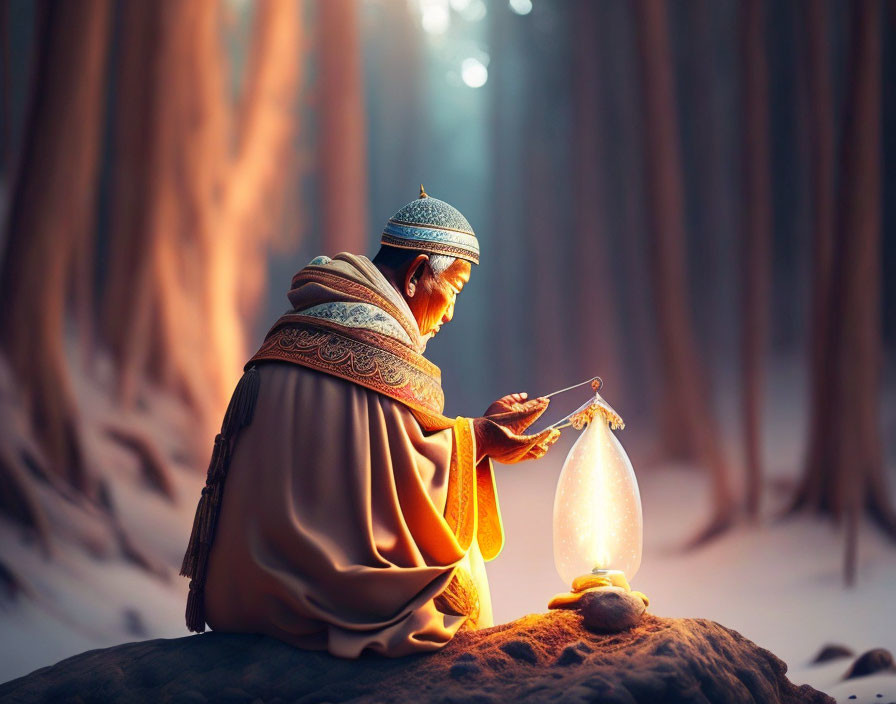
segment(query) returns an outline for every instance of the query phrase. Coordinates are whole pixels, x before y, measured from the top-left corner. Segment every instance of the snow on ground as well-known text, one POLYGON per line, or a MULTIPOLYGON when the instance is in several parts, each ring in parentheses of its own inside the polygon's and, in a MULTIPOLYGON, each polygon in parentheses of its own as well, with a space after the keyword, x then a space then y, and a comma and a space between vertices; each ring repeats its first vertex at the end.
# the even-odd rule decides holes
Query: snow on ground
MULTIPOLYGON (((756 527, 743 525, 704 548, 688 553, 681 547, 703 524, 707 510, 705 483, 700 474, 688 468, 665 467, 652 472, 640 480, 645 521, 645 543, 642 565, 631 584, 651 597, 650 611, 662 616, 710 618, 736 630, 786 660, 795 681, 814 683, 805 671, 811 658, 827 643, 845 644, 859 654, 872 647, 884 647, 896 652, 896 611, 891 604, 896 587, 896 546, 889 544, 871 525, 862 526, 858 580, 854 589, 843 588, 842 570, 843 537, 828 525, 809 518, 765 522, 756 527)), ((556 458, 547 457, 539 467, 499 468, 499 489, 508 540, 503 554, 488 567, 497 621, 507 621, 529 612, 543 610, 552 594, 568 590, 553 568, 551 525, 553 488, 564 454, 556 458), (512 482, 501 474, 517 473, 512 482)), ((848 662, 839 662, 840 674, 848 668, 848 662)))
MULTIPOLYGON (((844 539, 841 531, 826 521, 805 515, 783 521, 779 516, 789 490, 766 488, 762 520, 755 527, 741 522, 732 531, 698 551, 683 551, 683 547, 708 521, 709 493, 705 475, 696 468, 670 465, 648 467, 635 462, 644 513, 644 550, 642 564, 631 585, 651 597, 650 611, 660 616, 709 618, 734 629, 787 661, 791 680, 820 688, 843 702, 896 702, 896 674, 841 681, 852 660, 839 660, 821 668, 809 662, 826 643, 846 644, 858 655, 871 648, 882 647, 896 653, 896 546, 869 523, 861 525, 857 585, 845 589, 842 574, 844 539)), ((568 590, 554 569, 551 534, 554 491, 563 461, 577 434, 566 430, 563 437, 543 460, 510 467, 497 465, 497 480, 506 534, 505 550, 488 568, 496 621, 505 622, 533 611, 544 610, 551 595, 568 590)), ((766 408, 766 463, 770 486, 795 482, 802 457, 804 436, 801 379, 790 366, 775 369, 776 402, 766 408)), ((649 455, 649 437, 636 426, 617 434, 632 455, 649 455)), ((893 427, 893 403, 884 407, 884 427, 893 427)), ((728 436, 725 447, 736 469, 736 443, 728 436)), ((721 407, 730 429, 736 410, 721 407)))
POLYGON ((835 698, 839 704, 893 704, 896 700, 896 675, 891 673, 871 675, 849 680, 842 679, 849 660, 838 660, 831 663, 788 672, 791 681, 809 684, 835 698))
POLYGON ((188 582, 176 574, 188 538, 196 502, 201 484, 197 477, 183 474, 177 503, 163 502, 142 488, 142 503, 130 506, 119 501, 128 515, 125 525, 147 523, 147 511, 155 517, 153 530, 137 542, 154 559, 169 566, 167 577, 155 576, 113 554, 96 556, 74 543, 58 538, 52 559, 45 558, 21 537, 20 529, 0 519, 0 561, 14 568, 34 598, 20 596, 13 602, 3 602, 0 611, 0 681, 6 681, 83 651, 140 639, 186 635, 183 619, 188 582))
MULTIPOLYGON (((817 668, 808 663, 824 643, 849 645, 857 654, 876 646, 896 651, 896 613, 890 602, 896 586, 896 551, 870 525, 862 528, 858 585, 845 590, 841 580, 842 539, 837 531, 808 517, 753 527, 743 525, 701 551, 681 552, 680 546, 700 525, 706 510, 704 480, 692 469, 670 467, 649 473, 641 482, 645 521, 645 550, 641 569, 632 583, 651 597, 651 611, 662 616, 710 618, 734 629, 788 661, 793 681, 810 684, 837 696, 843 702, 896 700, 896 676, 877 676, 839 683, 850 661, 839 661, 817 668)), ((165 582, 119 560, 95 560, 74 548, 49 562, 36 555, 7 524, 0 524, 0 542, 5 560, 22 567, 42 598, 36 603, 24 600, 0 613, 0 682, 83 651, 138 639, 187 635, 182 622, 187 583, 173 571, 165 582)), ((498 468, 501 500, 506 522, 507 542, 504 553, 488 566, 498 622, 545 609, 549 596, 566 589, 554 570, 551 543, 551 517, 554 483, 565 452, 528 466, 498 468)), ((156 506, 159 534, 188 536, 194 501, 192 495, 165 514, 156 506)))
MULTIPOLYGON (((845 682, 841 680, 851 661, 842 659, 822 666, 810 666, 810 660, 825 643, 844 644, 859 654, 876 646, 896 652, 896 611, 891 600, 896 590, 896 550, 870 525, 861 526, 858 585, 846 590, 842 581, 843 536, 826 522, 807 517, 783 521, 774 518, 784 496, 768 489, 763 520, 756 526, 743 524, 701 550, 686 552, 680 548, 703 524, 709 510, 706 477, 694 468, 677 466, 643 467, 636 464, 645 516, 643 565, 631 583, 651 598, 650 610, 660 616, 709 618, 733 628, 788 662, 791 680, 825 690, 844 703, 896 701, 896 675, 878 675, 845 682)), ((81 549, 67 545, 52 562, 38 556, 11 525, 0 520, 0 559, 25 573, 37 599, 18 599, 0 610, 0 681, 6 681, 79 652, 138 639, 187 635, 182 619, 188 581, 175 575, 187 539, 201 479, 175 464, 177 499, 174 504, 145 489, 128 454, 106 447, 111 463, 119 469, 108 473, 114 497, 128 526, 154 554, 171 566, 167 581, 114 558, 94 559, 81 549)), ((576 435, 571 430, 544 460, 496 468, 507 539, 503 554, 488 566, 497 623, 544 610, 551 595, 567 589, 554 570, 551 529, 554 491, 562 462, 576 435)), ((803 433, 790 396, 770 412, 768 446, 769 474, 778 479, 793 479, 803 433)), ((620 440, 631 449, 644 444, 633 429, 620 432, 620 440)))
MULTIPOLYGON (((188 582, 177 573, 189 535, 203 477, 184 463, 194 440, 183 429, 191 427, 183 406, 147 388, 139 408, 126 414, 109 404, 109 393, 77 376, 83 419, 85 454, 92 472, 107 483, 108 497, 115 515, 136 546, 154 563, 165 567, 166 574, 154 575, 124 559, 109 520, 83 502, 69 500, 37 481, 34 486, 49 516, 53 534, 53 557, 43 556, 17 526, 0 517, 0 563, 14 571, 29 594, 0 600, 0 681, 6 681, 86 650, 105 647, 144 638, 185 636, 184 611, 188 582), (147 436, 167 460, 174 494, 173 501, 152 488, 143 477, 136 455, 108 436, 104 429, 108 419, 147 436)), ((16 409, 6 407, 7 417, 15 418, 16 409)), ((10 398, 0 394, 0 403, 10 398)))
POLYGON ((99 561, 74 548, 48 561, 29 550, 23 550, 5 522, 0 528, 3 557, 27 575, 28 584, 37 595, 36 599, 20 598, 0 611, 0 681, 7 681, 80 652, 145 638, 176 637, 186 634, 183 624, 183 607, 186 597, 186 581, 180 578, 164 581, 120 560, 99 561))

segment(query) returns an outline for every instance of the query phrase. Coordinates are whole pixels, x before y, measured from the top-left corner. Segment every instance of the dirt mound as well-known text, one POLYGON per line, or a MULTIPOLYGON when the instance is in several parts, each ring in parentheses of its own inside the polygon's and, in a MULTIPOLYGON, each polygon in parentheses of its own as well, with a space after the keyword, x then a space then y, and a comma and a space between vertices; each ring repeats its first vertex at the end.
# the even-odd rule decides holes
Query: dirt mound
POLYGON ((596 702, 618 704, 677 702, 692 704, 712 702, 833 704, 833 699, 807 686, 797 687, 787 680, 785 663, 732 630, 707 620, 665 619, 646 614, 639 627, 614 635, 597 635, 583 628, 580 615, 572 611, 530 615, 514 622, 486 630, 462 633, 438 653, 397 659, 366 656, 352 662, 321 653, 302 651, 263 636, 211 633, 170 640, 152 640, 87 652, 0 686, 0 701, 191 701, 336 702, 359 701, 394 702, 596 702))

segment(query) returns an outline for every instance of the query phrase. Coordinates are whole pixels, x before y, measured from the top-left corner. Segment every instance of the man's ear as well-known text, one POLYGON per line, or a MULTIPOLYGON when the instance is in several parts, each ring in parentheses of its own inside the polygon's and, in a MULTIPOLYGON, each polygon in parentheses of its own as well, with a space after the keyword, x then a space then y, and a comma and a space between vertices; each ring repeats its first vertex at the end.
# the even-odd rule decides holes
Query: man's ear
POLYGON ((416 257, 408 268, 405 277, 405 295, 409 298, 413 298, 416 293, 417 287, 422 276, 429 258, 426 254, 421 254, 416 257))

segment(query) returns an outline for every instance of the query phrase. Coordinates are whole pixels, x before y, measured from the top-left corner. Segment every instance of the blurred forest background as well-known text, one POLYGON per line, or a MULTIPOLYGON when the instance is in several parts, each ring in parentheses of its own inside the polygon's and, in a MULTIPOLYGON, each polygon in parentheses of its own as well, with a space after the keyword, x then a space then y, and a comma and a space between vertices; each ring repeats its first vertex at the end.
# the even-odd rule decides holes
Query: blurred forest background
MULTIPOLYGON (((663 462, 693 465, 706 478, 706 519, 686 542, 698 548, 734 527, 795 513, 818 514, 844 532, 842 569, 848 583, 856 580, 858 534, 865 519, 894 541, 896 271, 896 3, 879 0, 687 0, 182 0, 0 0, 0 584, 13 613, 51 613, 50 620, 21 615, 20 631, 58 640, 59 622, 94 636, 122 627, 129 638, 157 633, 138 610, 83 603, 89 572, 127 592, 137 572, 159 586, 147 603, 180 586, 176 575, 216 428, 242 365, 284 308, 290 276, 314 256, 345 251, 374 255, 386 218, 416 195, 419 185, 462 210, 478 234, 483 255, 449 325, 428 347, 442 371, 449 415, 478 415, 494 398, 518 390, 540 395, 600 373, 608 399, 629 423, 624 440, 641 478, 663 462), (777 457, 772 434, 795 447, 793 463, 777 457)), ((555 418, 575 406, 558 398, 555 418)))

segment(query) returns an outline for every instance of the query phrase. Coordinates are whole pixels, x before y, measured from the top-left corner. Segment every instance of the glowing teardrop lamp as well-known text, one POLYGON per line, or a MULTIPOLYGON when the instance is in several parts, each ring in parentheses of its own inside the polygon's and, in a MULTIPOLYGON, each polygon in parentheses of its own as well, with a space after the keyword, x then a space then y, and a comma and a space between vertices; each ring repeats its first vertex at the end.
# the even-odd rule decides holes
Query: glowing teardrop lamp
POLYGON ((605 587, 620 587, 630 592, 629 582, 640 567, 642 551, 642 511, 638 485, 631 462, 612 430, 625 427, 622 419, 599 394, 602 383, 598 377, 591 381, 595 396, 564 420, 577 430, 584 430, 571 449, 562 468, 556 492, 553 515, 553 536, 555 564, 560 577, 571 586, 571 592, 557 595, 549 603, 550 609, 574 607, 586 592, 605 587))

